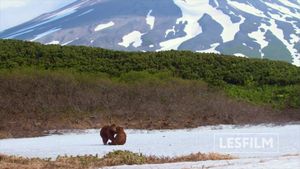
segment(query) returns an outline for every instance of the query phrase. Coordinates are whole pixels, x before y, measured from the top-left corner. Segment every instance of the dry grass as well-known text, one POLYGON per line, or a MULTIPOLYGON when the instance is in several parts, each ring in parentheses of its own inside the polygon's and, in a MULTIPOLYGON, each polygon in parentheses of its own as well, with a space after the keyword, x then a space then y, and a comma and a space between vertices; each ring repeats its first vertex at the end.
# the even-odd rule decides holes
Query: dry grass
POLYGON ((300 114, 295 112, 274 110, 269 107, 262 107, 230 99, 220 91, 209 87, 205 83, 198 81, 174 79, 156 80, 144 80, 132 83, 128 82, 114 80, 101 77, 89 77, 57 72, 34 72, 25 74, 18 73, 0 74, 0 138, 37 136, 47 134, 42 132, 46 130, 65 129, 75 129, 98 128, 108 123, 115 123, 128 128, 151 129, 165 129, 188 128, 197 127, 203 125, 228 124, 262 123, 267 122, 281 122, 299 120, 300 114))
POLYGON ((0 155, 0 169, 51 169, 55 168, 64 169, 76 169, 97 168, 107 166, 112 166, 121 165, 128 164, 126 165, 141 164, 150 164, 169 163, 178 162, 193 161, 216 160, 229 160, 235 158, 229 155, 225 155, 214 153, 206 154, 198 153, 185 156, 171 158, 167 157, 143 156, 142 154, 134 153, 127 151, 116 151, 109 153, 100 159, 96 156, 88 156, 66 157, 58 157, 56 160, 52 161, 50 159, 26 158, 11 156, 0 155))
POLYGON ((192 154, 184 156, 169 158, 171 157, 163 157, 149 156, 148 158, 149 162, 147 163, 157 164, 162 163, 166 163, 183 162, 198 161, 215 160, 227 160, 234 159, 236 158, 230 155, 226 155, 217 153, 211 153, 207 154, 201 153, 194 153, 196 154, 192 154))

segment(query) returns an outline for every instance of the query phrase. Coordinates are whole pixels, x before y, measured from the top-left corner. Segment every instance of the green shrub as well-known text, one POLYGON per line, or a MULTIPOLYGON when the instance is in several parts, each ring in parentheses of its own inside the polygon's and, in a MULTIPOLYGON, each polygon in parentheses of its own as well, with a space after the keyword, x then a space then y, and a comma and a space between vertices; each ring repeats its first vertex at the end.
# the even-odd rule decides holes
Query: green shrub
POLYGON ((104 73, 114 77, 119 77, 123 75, 122 79, 132 81, 145 78, 145 76, 150 76, 147 72, 151 73, 168 72, 173 76, 185 79, 198 80, 204 80, 214 85, 232 84, 239 85, 282 85, 280 86, 296 84, 300 84, 300 68, 284 62, 256 59, 251 59, 208 53, 195 53, 187 51, 144 52, 125 52, 108 50, 99 48, 76 46, 43 45, 38 43, 26 42, 15 40, 0 40, 0 69, 10 69, 24 67, 35 67, 47 70, 53 70, 66 69, 79 72, 104 73), (130 73, 127 75, 123 74, 130 73))
POLYGON ((61 76, 72 80, 76 79, 82 83, 94 83, 98 81, 111 81, 112 78, 114 83, 145 83, 162 84, 167 81, 184 79, 194 81, 194 80, 206 82, 215 89, 220 89, 224 88, 228 95, 236 98, 259 104, 270 104, 276 107, 285 107, 298 108, 300 97, 299 91, 300 79, 300 68, 285 62, 256 59, 241 58, 230 56, 214 54, 195 53, 188 51, 180 51, 150 52, 127 52, 108 50, 99 48, 76 46, 43 45, 39 43, 28 42, 16 40, 0 40, 0 76, 6 76, 12 74, 20 77, 22 74, 44 76, 61 76))
POLYGON ((134 164, 144 164, 147 160, 147 158, 141 154, 135 153, 128 151, 116 150, 118 151, 109 152, 111 153, 106 154, 103 158, 109 165, 120 164, 118 165, 123 164, 131 165, 134 164))
POLYGON ((250 87, 248 86, 244 86, 228 85, 225 89, 226 92, 229 96, 250 102, 262 105, 272 105, 273 107, 280 108, 300 108, 300 85, 282 86, 273 86, 267 85, 259 87, 260 86, 254 86, 250 87))

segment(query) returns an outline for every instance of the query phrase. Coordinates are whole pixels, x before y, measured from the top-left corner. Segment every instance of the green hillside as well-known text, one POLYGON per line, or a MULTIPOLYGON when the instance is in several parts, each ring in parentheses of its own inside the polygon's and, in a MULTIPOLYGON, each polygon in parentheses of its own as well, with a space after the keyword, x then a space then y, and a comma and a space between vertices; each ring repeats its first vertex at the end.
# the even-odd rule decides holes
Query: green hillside
POLYGON ((204 80, 210 83, 217 84, 228 83, 226 84, 245 85, 251 84, 258 85, 290 85, 300 83, 300 68, 284 62, 255 59, 250 59, 214 54, 209 54, 195 53, 187 51, 146 52, 124 52, 108 50, 97 48, 77 46, 68 46, 50 45, 46 46, 38 43, 25 42, 14 40, 0 40, 0 68, 5 69, 9 69, 21 67, 36 67, 42 69, 49 69, 53 70, 62 69, 71 69, 78 72, 82 72, 105 73, 113 77, 118 77, 122 74, 132 71, 147 71, 153 73, 163 71, 171 72, 173 76, 188 79, 204 80))

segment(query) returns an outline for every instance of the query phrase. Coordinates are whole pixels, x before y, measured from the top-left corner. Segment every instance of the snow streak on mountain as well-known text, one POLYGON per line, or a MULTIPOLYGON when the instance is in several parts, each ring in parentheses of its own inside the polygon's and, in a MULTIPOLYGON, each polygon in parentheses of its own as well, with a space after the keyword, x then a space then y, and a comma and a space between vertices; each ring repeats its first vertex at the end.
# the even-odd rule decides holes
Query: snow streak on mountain
POLYGON ((19 39, 33 41, 37 41, 45 44, 78 45, 94 46, 118 50, 143 51, 182 50, 190 50, 200 52, 210 52, 228 54, 245 57, 264 58, 287 61, 296 65, 300 66, 300 0, 79 0, 74 3, 50 13, 47 13, 16 27, 0 32, 0 38, 7 39, 19 39))

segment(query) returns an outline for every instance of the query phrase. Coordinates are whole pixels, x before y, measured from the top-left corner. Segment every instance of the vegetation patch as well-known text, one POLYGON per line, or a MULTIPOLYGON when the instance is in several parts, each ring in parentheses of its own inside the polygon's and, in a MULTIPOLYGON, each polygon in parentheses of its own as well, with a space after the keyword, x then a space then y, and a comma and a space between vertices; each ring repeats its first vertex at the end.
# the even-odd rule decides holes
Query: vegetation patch
POLYGON ((157 129, 169 129, 197 127, 203 125, 228 124, 280 123, 300 120, 300 68, 285 62, 255 59, 240 58, 226 55, 195 53, 187 51, 145 52, 123 52, 90 47, 76 46, 43 45, 39 43, 28 42, 16 40, 0 40, 0 138, 37 136, 45 134, 44 131, 60 129, 75 129, 98 128, 109 123, 116 123, 128 128, 157 129))
POLYGON ((241 100, 260 105, 271 105, 275 108, 283 109, 288 108, 300 108, 300 85, 276 86, 278 85, 250 86, 244 86, 228 85, 225 89, 226 93, 231 97, 241 100))
POLYGON ((145 52, 127 52, 115 51, 98 48, 79 46, 43 45, 39 43, 28 42, 16 40, 0 40, 0 69, 10 69, 24 67, 36 67, 47 70, 70 69, 79 72, 97 72, 105 73, 113 77, 118 77, 125 73, 133 71, 142 71, 155 72, 168 71, 175 77, 186 79, 199 80, 203 80, 213 84, 225 84, 246 85, 250 84, 261 85, 290 85, 300 83, 300 68, 285 62, 256 59, 250 59, 210 53, 197 53, 186 51, 145 52))
POLYGON ((134 153, 129 151, 122 151, 118 150, 118 151, 111 152, 101 158, 92 155, 71 157, 67 156, 62 157, 58 157, 54 160, 48 159, 30 158, 26 158, 13 156, 0 155, 0 169, 4 169, 8 168, 13 169, 49 169, 55 168, 66 169, 76 169, 97 168, 107 166, 125 165, 142 164, 155 164, 166 163, 179 162, 194 161, 217 160, 227 160, 236 159, 233 156, 214 153, 204 154, 200 153, 192 154, 185 156, 177 157, 169 158, 171 157, 166 157, 146 156, 138 153, 134 153))
POLYGON ((68 70, 43 70, 31 68, 14 70, 4 70, 0 72, 0 138, 37 136, 47 134, 43 131, 62 129, 76 129, 99 128, 105 124, 116 123, 126 128, 153 129, 173 129, 197 127, 203 125, 230 124, 277 123, 300 120, 299 108, 297 109, 298 104, 297 86, 270 88, 264 92, 254 92, 247 88, 236 86, 229 86, 225 88, 212 87, 206 82, 198 80, 188 80, 174 77, 168 72, 153 73, 145 72, 129 72, 113 78, 101 73, 81 73, 68 70), (284 89, 282 93, 286 93, 285 97, 278 101, 278 97, 273 97, 274 91, 280 91, 284 89), (271 105, 289 105, 289 108, 275 109, 271 105))

